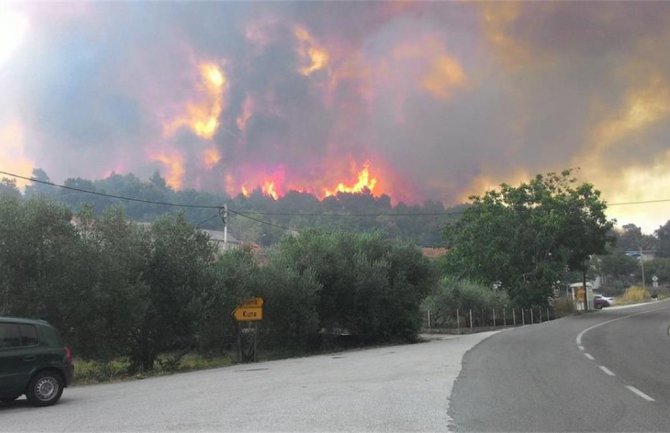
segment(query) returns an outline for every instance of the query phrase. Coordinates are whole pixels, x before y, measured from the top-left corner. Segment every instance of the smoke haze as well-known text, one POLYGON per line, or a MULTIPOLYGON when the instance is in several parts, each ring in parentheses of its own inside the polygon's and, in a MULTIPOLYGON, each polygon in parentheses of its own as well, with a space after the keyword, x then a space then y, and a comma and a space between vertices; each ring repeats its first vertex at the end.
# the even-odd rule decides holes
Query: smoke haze
MULTIPOLYGON (((130 171, 145 179, 158 169, 172 187, 223 190, 233 195, 258 188, 275 197, 294 189, 324 196, 339 190, 354 191, 366 186, 376 194, 388 194, 394 202, 418 203, 431 198, 453 205, 502 182, 516 183, 538 173, 580 166, 580 180, 594 183, 610 203, 670 198, 670 61, 665 54, 670 43, 670 4, 621 2, 306 2, 78 3, 2 3, 0 12, 0 169, 26 175, 39 166, 58 182, 68 177, 99 178, 130 171)), ((670 205, 663 203, 609 208, 620 224, 633 222, 651 232, 670 218, 670 205)))

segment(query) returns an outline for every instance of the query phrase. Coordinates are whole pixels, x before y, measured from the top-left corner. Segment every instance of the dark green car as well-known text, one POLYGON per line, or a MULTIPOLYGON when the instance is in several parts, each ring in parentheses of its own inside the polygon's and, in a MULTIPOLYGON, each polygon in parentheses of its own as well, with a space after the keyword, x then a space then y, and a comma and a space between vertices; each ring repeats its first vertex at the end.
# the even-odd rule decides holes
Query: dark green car
POLYGON ((25 394, 31 404, 37 406, 46 406, 56 403, 60 398, 64 388, 68 386, 72 381, 74 369, 71 350, 64 345, 56 329, 45 321, 10 317, 0 317, 0 402, 12 401, 25 394))

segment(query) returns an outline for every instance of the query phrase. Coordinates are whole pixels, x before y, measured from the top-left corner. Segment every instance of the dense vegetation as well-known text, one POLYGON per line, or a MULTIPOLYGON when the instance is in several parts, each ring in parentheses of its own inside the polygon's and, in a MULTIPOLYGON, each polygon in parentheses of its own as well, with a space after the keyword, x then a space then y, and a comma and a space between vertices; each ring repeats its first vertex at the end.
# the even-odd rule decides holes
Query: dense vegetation
MULTIPOLYGON (((260 225, 255 221, 232 212, 229 217, 229 229, 232 236, 246 243, 254 242, 264 246, 273 245, 285 234, 285 230, 276 226, 299 230, 310 228, 332 231, 368 232, 374 230, 382 232, 389 238, 400 238, 422 246, 438 246, 442 244, 441 230, 447 212, 459 213, 458 209, 446 210, 441 202, 427 201, 420 205, 391 204, 391 198, 385 195, 376 198, 369 191, 362 193, 342 193, 320 200, 312 194, 292 191, 276 200, 263 194, 258 188, 247 197, 241 194, 232 198, 224 194, 192 190, 174 191, 157 172, 147 181, 143 181, 132 174, 123 175, 113 174, 107 178, 93 181, 79 178, 67 179, 63 184, 71 189, 64 189, 45 184, 34 183, 26 188, 26 196, 45 196, 63 203, 73 212, 77 212, 85 205, 89 205, 97 215, 116 205, 123 205, 129 219, 150 222, 168 213, 175 214, 181 210, 189 222, 205 229, 222 230, 222 225, 216 210, 193 208, 181 209, 144 203, 140 201, 125 201, 114 198, 80 192, 75 189, 138 199, 147 201, 218 206, 227 203, 231 210, 275 225, 260 225)), ((50 177, 42 170, 36 168, 32 177, 47 183, 50 177)))
MULTIPOLYGON (((369 193, 343 194, 320 201, 308 194, 293 192, 276 201, 256 191, 249 196, 232 198, 194 191, 172 191, 157 174, 144 183, 132 175, 113 175, 101 181, 67 180, 70 187, 153 201, 222 205, 260 219, 301 229, 299 233, 231 214, 230 230, 240 239, 266 245, 261 251, 243 246, 221 254, 200 227, 220 228, 216 209, 175 209, 142 202, 131 202, 33 183, 22 195, 12 181, 0 181, 0 314, 45 318, 56 325, 80 356, 105 362, 123 357, 134 371, 150 370, 167 355, 178 359, 187 353, 218 354, 234 353, 239 329, 230 312, 248 297, 261 296, 265 299, 264 318, 258 332, 260 349, 288 355, 321 351, 336 343, 375 344, 382 342, 415 340, 421 325, 421 305, 434 313, 434 320, 448 322, 455 311, 547 307, 550 298, 567 283, 600 277, 606 294, 622 293, 630 286, 656 275, 665 286, 670 280, 670 220, 651 237, 631 223, 616 231, 604 214, 605 204, 591 184, 577 184, 568 172, 537 177, 518 186, 501 185, 499 190, 489 191, 452 215, 443 229, 449 251, 438 266, 424 257, 415 244, 443 245, 445 241, 435 241, 433 232, 446 215, 443 206, 429 202, 420 207, 392 206, 388 197, 375 198, 369 193), (630 251, 656 252, 657 258, 644 264, 631 256, 630 251), (397 215, 423 212, 433 216, 397 215)), ((34 175, 46 181, 46 175, 37 169, 34 175)))
POLYGON ((328 336, 346 333, 357 344, 374 344, 391 341, 409 341, 415 339, 421 324, 419 306, 432 287, 435 277, 431 263, 412 244, 389 240, 380 233, 363 234, 307 231, 297 236, 289 236, 261 257, 242 247, 219 255, 207 235, 190 224, 182 214, 162 216, 149 225, 132 224, 121 207, 113 207, 97 215, 86 205, 76 215, 62 204, 37 195, 23 197, 10 182, 3 182, 0 192, 0 314, 45 318, 57 326, 79 356, 108 361, 120 356, 129 357, 134 371, 151 370, 160 354, 184 354, 191 351, 224 353, 234 350, 238 329, 230 313, 243 300, 252 296, 265 297, 264 318, 260 330, 260 347, 288 353, 301 353, 322 350, 328 336))
POLYGON ((614 241, 610 235, 614 222, 608 221, 604 213, 606 206, 600 198, 600 193, 587 183, 578 185, 569 170, 559 174, 538 175, 529 182, 516 187, 503 184, 499 190, 493 190, 472 198, 472 205, 466 209, 462 217, 446 226, 445 233, 449 249, 445 262, 446 274, 479 282, 491 287, 496 286, 506 291, 513 302, 520 306, 546 305, 563 276, 566 269, 586 273, 589 268, 589 256, 607 253, 606 246, 614 241))

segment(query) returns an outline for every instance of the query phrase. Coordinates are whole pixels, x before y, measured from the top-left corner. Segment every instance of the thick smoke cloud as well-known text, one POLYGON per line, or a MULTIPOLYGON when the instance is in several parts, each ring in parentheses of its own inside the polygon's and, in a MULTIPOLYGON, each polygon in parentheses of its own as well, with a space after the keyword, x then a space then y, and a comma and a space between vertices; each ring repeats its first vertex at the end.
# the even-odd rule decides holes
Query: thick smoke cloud
MULTIPOLYGON (((670 63, 664 53, 670 41, 670 3, 474 3, 420 2, 168 3, 134 2, 13 5, 28 18, 30 26, 17 51, 0 66, 0 83, 5 102, 0 110, 0 137, 14 150, 0 154, 3 169, 24 168, 26 159, 56 180, 72 177, 100 178, 114 172, 133 172, 144 178, 159 169, 176 188, 224 189, 233 195, 271 181, 280 194, 294 187, 319 194, 340 182, 352 183, 366 163, 378 181, 376 192, 389 194, 395 202, 440 199, 451 205, 501 182, 517 182, 537 173, 581 166, 581 179, 595 183, 610 202, 669 198, 670 63), (195 119, 216 122, 211 137, 193 127, 195 119), (219 68, 222 76, 208 79, 203 64, 219 68), (19 165, 15 149, 22 150, 19 165)), ((651 230, 668 219, 670 207, 612 207, 622 223, 633 221, 651 230)))

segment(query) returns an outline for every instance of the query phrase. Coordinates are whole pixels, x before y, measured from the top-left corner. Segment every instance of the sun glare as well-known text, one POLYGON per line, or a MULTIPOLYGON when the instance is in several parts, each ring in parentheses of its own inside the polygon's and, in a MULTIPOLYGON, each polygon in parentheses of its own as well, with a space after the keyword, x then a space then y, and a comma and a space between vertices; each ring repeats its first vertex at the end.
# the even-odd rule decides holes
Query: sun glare
POLYGON ((0 66, 9 59, 13 52, 17 49, 24 37, 28 26, 28 19, 24 14, 8 9, 7 6, 0 3, 0 66))

